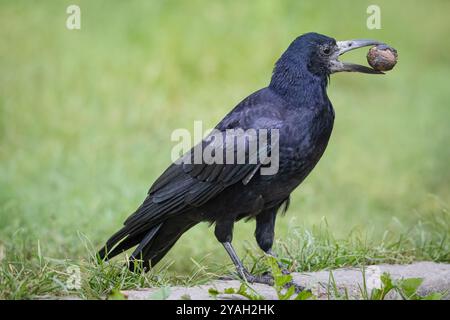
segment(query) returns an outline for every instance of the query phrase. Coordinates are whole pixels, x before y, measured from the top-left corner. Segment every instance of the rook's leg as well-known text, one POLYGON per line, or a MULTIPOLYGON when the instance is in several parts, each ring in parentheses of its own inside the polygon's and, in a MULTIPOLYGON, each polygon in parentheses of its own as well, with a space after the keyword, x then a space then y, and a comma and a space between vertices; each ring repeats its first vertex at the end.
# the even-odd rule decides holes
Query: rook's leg
MULTIPOLYGON (((276 257, 276 253, 273 253, 272 249, 274 238, 274 230, 277 211, 277 208, 273 208, 275 209, 267 210, 262 212, 256 216, 256 225, 255 236, 258 244, 263 251, 267 254, 276 257)), ((292 282, 287 284, 287 287, 294 286, 297 292, 304 290, 304 288, 292 282)), ((278 262, 278 264, 283 274, 288 274, 290 273, 282 263, 278 262)))
POLYGON ((258 276, 253 275, 246 269, 237 255, 235 251, 230 242, 224 242, 223 245, 229 255, 235 266, 240 277, 250 283, 259 283, 266 284, 272 286, 273 284, 273 280, 272 276, 268 275, 258 276))
POLYGON ((251 274, 244 266, 242 262, 237 255, 232 245, 231 244, 234 221, 216 221, 215 233, 216 237, 223 245, 235 266, 239 276, 250 283, 255 283, 255 282, 264 284, 273 285, 273 278, 267 275, 263 276, 256 276, 251 274))

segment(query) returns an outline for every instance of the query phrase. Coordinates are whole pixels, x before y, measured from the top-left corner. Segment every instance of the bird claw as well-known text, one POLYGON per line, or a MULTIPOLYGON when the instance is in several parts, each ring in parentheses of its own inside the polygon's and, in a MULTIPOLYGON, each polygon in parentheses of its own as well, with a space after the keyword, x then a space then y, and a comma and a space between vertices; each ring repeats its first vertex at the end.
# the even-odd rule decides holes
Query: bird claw
MULTIPOLYGON (((293 286, 295 289, 295 293, 297 294, 303 291, 307 290, 309 290, 304 287, 295 283, 292 281, 291 281, 284 285, 285 290, 286 289, 288 289, 293 286)), ((282 268, 281 271, 283 275, 289 275, 290 273, 286 268, 282 268)), ((273 284, 273 278, 270 273, 271 272, 266 272, 262 275, 265 276, 267 276, 271 278, 272 280, 272 286, 273 284)))
MULTIPOLYGON (((257 283, 272 286, 274 285, 274 280, 273 276, 269 273, 265 273, 260 276, 254 275, 245 269, 241 270, 237 270, 237 274, 239 278, 250 284, 254 284, 257 283)), ((283 286, 287 290, 292 287, 294 287, 295 294, 298 294, 304 291, 310 291, 310 290, 302 286, 295 283, 291 280, 283 286)), ((282 269, 283 274, 291 274, 287 269, 282 269)), ((230 277, 224 276, 219 279, 224 280, 230 280, 230 277)))
MULTIPOLYGON (((250 274, 246 275, 246 277, 247 283, 258 283, 267 285, 272 286, 274 285, 274 280, 272 276, 268 274, 263 275, 261 276, 257 276, 250 274)), ((284 288, 287 289, 294 287, 294 290, 296 294, 298 294, 308 289, 291 281, 284 285, 284 288)))
POLYGON ((238 275, 240 278, 247 282, 252 284, 255 283, 265 284, 271 286, 273 286, 274 282, 272 275, 268 274, 264 274, 260 276, 257 276, 252 274, 246 270, 245 269, 243 270, 239 270, 238 275))
POLYGON ((293 282, 294 281, 291 281, 287 283, 284 287, 287 289, 291 288, 289 287, 294 287, 295 291, 296 294, 300 294, 299 293, 304 291, 307 290, 306 288, 293 282))
POLYGON ((273 286, 274 282, 273 277, 269 275, 265 275, 259 276, 250 275, 245 277, 249 283, 257 283, 273 286))

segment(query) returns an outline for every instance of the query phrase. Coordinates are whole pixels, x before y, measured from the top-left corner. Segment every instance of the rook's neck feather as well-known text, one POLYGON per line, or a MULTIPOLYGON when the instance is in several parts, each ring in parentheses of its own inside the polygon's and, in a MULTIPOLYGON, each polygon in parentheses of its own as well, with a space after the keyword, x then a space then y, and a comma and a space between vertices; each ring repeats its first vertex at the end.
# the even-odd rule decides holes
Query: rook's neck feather
POLYGON ((277 62, 274 68, 271 80, 269 87, 284 98, 290 102, 300 106, 312 107, 317 103, 328 99, 326 93, 326 89, 328 82, 328 75, 320 76, 311 72, 303 61, 307 60, 300 57, 294 60, 291 57, 283 55, 277 62))

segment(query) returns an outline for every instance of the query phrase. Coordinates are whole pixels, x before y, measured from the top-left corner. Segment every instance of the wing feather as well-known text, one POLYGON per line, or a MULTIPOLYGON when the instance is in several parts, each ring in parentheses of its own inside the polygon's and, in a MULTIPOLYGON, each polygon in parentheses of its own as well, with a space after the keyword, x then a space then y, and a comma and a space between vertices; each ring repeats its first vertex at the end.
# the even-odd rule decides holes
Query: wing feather
MULTIPOLYGON (((270 129, 277 128, 282 121, 273 113, 274 107, 267 103, 268 99, 264 98, 265 103, 258 102, 259 98, 250 96, 248 101, 244 100, 216 126, 216 130, 222 134, 223 140, 207 137, 197 145, 186 155, 171 165, 155 182, 151 187, 147 197, 144 202, 125 222, 135 232, 141 229, 139 225, 155 224, 161 220, 183 212, 192 207, 198 207, 217 196, 226 188, 236 183, 248 184, 255 176, 261 165, 261 152, 270 153, 269 144, 258 145, 257 149, 248 147, 254 137, 245 132, 246 129, 270 129), (236 164, 211 163, 203 161, 195 163, 195 148, 207 146, 213 144, 215 153, 222 152, 224 162, 231 147, 233 156, 236 164), (225 136, 228 129, 242 129, 245 138, 229 140, 225 136), (246 152, 236 153, 237 148, 242 148, 246 152), (254 119, 259 122, 253 122, 248 119, 254 119), (238 161, 246 160, 241 165, 238 161), (271 115, 265 117, 265 113, 271 115)), ((262 94, 257 92, 253 95, 262 94)))

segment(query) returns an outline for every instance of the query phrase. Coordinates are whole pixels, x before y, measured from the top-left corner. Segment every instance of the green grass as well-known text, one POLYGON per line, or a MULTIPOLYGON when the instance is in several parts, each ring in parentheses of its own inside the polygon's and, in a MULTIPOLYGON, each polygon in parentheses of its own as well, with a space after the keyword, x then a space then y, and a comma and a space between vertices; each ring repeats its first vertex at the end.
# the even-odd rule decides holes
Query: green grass
MULTIPOLYGON (((277 220, 277 250, 299 270, 309 270, 382 261, 401 262, 423 259, 450 262, 448 250, 450 192, 449 149, 450 139, 449 42, 445 40, 450 30, 447 14, 450 8, 448 1, 425 2, 377 1, 382 10, 382 30, 369 31, 365 26, 366 10, 371 1, 313 2, 260 0, 244 2, 168 1, 77 1, 82 11, 81 31, 70 31, 65 28, 65 8, 74 1, 1 1, 0 8, 0 246, 1 267, 0 298, 26 298, 48 294, 68 294, 61 283, 69 264, 81 265, 84 287, 75 294, 88 298, 99 297, 115 287, 140 286, 180 281, 194 283, 206 278, 228 259, 208 225, 199 225, 186 234, 162 262, 160 278, 133 276, 123 271, 121 262, 103 267, 93 263, 90 256, 142 201, 150 185, 170 162, 170 133, 176 128, 192 128, 194 120, 203 120, 206 128, 213 126, 242 98, 267 84, 273 63, 294 37, 308 31, 316 31, 339 38, 375 38, 391 44, 399 51, 399 63, 393 71, 382 77, 353 74, 340 74, 333 77, 328 92, 336 110, 335 128, 327 151, 313 173, 294 193, 288 215, 277 220)), ((254 246, 253 222, 236 224, 234 242, 241 256, 254 246)), ((363 50, 348 55, 345 59, 360 62, 365 60, 363 50)))
MULTIPOLYGON (((12 239, 7 246, 2 248, 6 253, 0 266, 0 299, 23 299, 41 297, 69 296, 90 299, 114 298, 120 290, 133 289, 158 286, 164 288, 170 285, 192 286, 205 283, 222 275, 235 274, 234 267, 228 263, 228 268, 218 264, 207 264, 203 261, 189 261, 194 267, 193 272, 182 274, 174 274, 170 272, 171 262, 167 260, 148 273, 139 272, 135 273, 129 272, 126 263, 126 258, 107 263, 97 260, 94 247, 83 235, 79 235, 79 240, 84 246, 85 258, 77 260, 65 259, 56 259, 44 256, 39 242, 34 245, 29 241, 24 241, 22 236, 12 239), (71 287, 74 272, 69 268, 79 269, 79 287, 71 287)), ((450 256, 448 233, 450 222, 448 215, 443 215, 425 223, 420 222, 408 230, 385 235, 379 242, 369 242, 363 235, 354 233, 343 239, 335 239, 327 225, 310 230, 295 228, 290 231, 286 241, 278 241, 275 250, 279 259, 290 271, 301 272, 352 266, 362 267, 373 264, 388 263, 409 263, 416 260, 429 260, 448 263, 450 256)), ((252 273, 261 274, 272 270, 273 266, 267 263, 267 257, 254 247, 247 247, 244 262, 252 273)), ((242 287, 242 294, 247 292, 242 287)))

